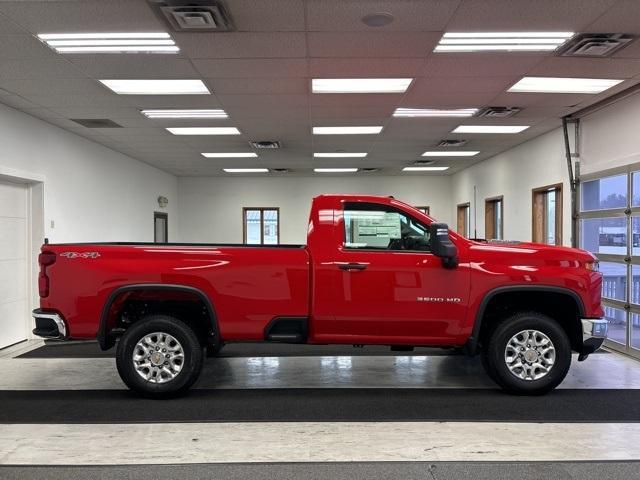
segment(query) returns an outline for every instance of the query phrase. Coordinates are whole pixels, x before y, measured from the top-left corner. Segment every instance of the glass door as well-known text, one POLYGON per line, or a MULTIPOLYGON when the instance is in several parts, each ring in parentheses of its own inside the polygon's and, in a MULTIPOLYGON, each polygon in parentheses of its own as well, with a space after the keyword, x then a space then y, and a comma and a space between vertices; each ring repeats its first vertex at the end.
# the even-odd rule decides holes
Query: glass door
POLYGON ((580 247, 593 253, 599 258, 603 281, 602 293, 605 316, 610 322, 609 335, 605 345, 612 349, 640 357, 640 171, 637 165, 608 173, 592 174, 581 179, 580 190, 580 218, 579 223, 580 247))

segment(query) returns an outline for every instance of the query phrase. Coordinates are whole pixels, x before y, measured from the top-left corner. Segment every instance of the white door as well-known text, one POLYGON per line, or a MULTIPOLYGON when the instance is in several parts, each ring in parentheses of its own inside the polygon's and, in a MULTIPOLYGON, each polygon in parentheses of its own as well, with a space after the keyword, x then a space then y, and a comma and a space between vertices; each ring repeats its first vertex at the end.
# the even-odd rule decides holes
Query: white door
POLYGON ((28 278, 27 274, 28 270, 27 252, 29 251, 28 244, 28 219, 27 196, 28 188, 24 185, 0 181, 0 349, 26 339, 29 325, 28 278))

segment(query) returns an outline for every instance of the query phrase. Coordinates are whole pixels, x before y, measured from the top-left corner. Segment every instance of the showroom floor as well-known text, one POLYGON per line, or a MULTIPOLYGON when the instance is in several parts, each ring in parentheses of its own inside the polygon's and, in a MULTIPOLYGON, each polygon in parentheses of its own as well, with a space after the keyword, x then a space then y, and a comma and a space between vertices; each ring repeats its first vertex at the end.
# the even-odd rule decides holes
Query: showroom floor
POLYGON ((222 352, 235 356, 209 359, 196 390, 184 398, 166 401, 141 400, 125 390, 115 371, 114 360, 91 344, 71 346, 50 346, 27 352, 27 348, 13 350, 16 358, 0 358, 0 423, 0 478, 20 478, 27 473, 33 478, 177 478, 380 478, 541 478, 541 470, 546 478, 640 478, 640 465, 629 461, 640 457, 640 374, 637 361, 612 353, 593 354, 586 362, 574 362, 568 377, 558 390, 544 397, 511 397, 496 390, 476 360, 461 356, 426 355, 422 352, 395 356, 382 349, 357 350, 350 357, 342 347, 307 347, 320 356, 287 356, 286 347, 277 347, 275 357, 250 357, 251 346, 232 346, 222 352))

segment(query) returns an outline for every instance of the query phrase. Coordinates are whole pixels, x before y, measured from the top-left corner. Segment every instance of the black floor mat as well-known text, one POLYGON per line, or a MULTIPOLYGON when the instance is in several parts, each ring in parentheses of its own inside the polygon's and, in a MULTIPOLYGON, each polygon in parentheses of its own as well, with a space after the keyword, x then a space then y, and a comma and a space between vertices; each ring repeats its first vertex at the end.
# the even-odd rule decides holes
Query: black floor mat
POLYGON ((559 389, 541 397, 520 397, 508 395, 498 390, 484 389, 346 389, 305 389, 193 390, 181 398, 169 400, 145 400, 126 390, 38 391, 0 391, 0 423, 64 423, 181 422, 366 421, 474 421, 523 422, 640 422, 640 390, 611 390, 559 389))
MULTIPOLYGON (((383 356, 406 355, 431 355, 452 354, 452 350, 420 347, 411 352, 392 352, 388 346, 365 346, 361 348, 355 348, 350 345, 318 345, 263 343, 233 343, 224 346, 219 356, 228 358, 233 357, 279 357, 302 356, 383 356)), ((96 342, 75 342, 71 343, 55 342, 50 342, 41 347, 25 353, 16 358, 96 358, 115 357, 115 347, 107 351, 102 351, 96 342)))

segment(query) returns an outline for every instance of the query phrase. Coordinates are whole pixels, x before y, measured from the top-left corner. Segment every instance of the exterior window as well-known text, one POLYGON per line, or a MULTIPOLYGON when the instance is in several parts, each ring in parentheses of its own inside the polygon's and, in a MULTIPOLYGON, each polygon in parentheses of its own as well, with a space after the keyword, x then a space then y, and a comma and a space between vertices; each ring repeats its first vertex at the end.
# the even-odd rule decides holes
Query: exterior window
POLYGON ((503 240, 504 236, 503 235, 504 230, 503 221, 503 196, 491 198, 485 200, 485 235, 486 239, 503 240))
POLYGON ((606 345, 615 350, 640 357, 640 172, 632 170, 639 168, 635 165, 600 176, 592 175, 580 180, 580 195, 579 246, 595 254, 600 261, 600 270, 603 276, 602 289, 602 300, 605 316, 609 321, 609 335, 606 345))
POLYGON ((243 243, 253 245, 275 245, 279 243, 279 208, 265 208, 260 207, 256 208, 243 208, 243 243))
POLYGON ((532 205, 533 210, 532 215, 533 223, 532 227, 533 241, 539 243, 544 243, 554 245, 562 245, 562 185, 558 184, 535 189, 533 190, 532 205))
POLYGON ((457 205, 457 227, 456 231, 461 235, 468 238, 470 235, 470 205, 471 204, 467 203, 457 205))
POLYGON ((403 250, 418 251, 429 251, 429 230, 425 225, 402 212, 393 208, 382 205, 359 203, 346 203, 344 211, 344 227, 345 233, 344 244, 345 248, 354 249, 367 249, 399 251, 403 250))
POLYGON ((430 215, 430 207, 428 206, 415 206, 416 209, 426 214, 426 215, 430 215))

